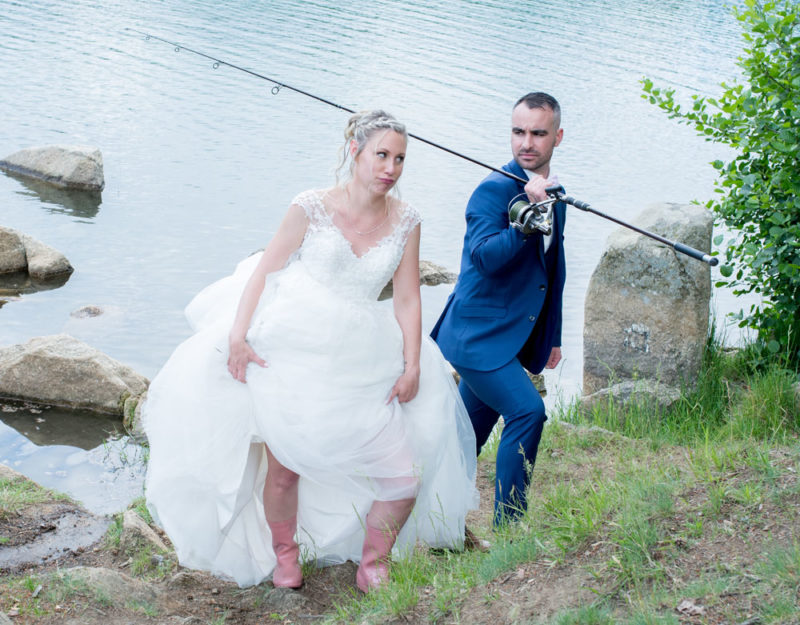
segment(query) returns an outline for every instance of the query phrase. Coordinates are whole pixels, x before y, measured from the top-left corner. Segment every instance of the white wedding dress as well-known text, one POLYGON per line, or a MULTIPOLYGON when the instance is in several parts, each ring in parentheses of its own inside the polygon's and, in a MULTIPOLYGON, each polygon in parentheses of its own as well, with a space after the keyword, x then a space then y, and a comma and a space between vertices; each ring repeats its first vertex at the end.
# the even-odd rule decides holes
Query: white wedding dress
POLYGON ((248 366, 246 385, 234 380, 227 370, 228 336, 242 290, 261 255, 255 255, 240 263, 234 274, 207 287, 187 307, 187 316, 196 333, 177 348, 150 386, 142 417, 151 448, 145 491, 150 512, 170 537, 182 565, 232 578, 241 586, 259 583, 270 575, 276 562, 263 509, 262 491, 266 472, 265 442, 279 462, 300 475, 297 536, 302 558, 322 565, 360 559, 366 513, 373 501, 408 498, 410 484, 419 479, 418 501, 395 546, 395 557, 409 552, 417 541, 436 547, 462 547, 466 511, 478 505, 474 433, 446 363, 432 339, 422 337, 420 392, 411 402, 385 404, 391 389, 403 370, 403 337, 390 303, 376 300, 399 264, 409 234, 420 220, 416 210, 407 206, 394 213, 394 231, 359 257, 325 210, 319 191, 306 191, 293 200, 306 211, 308 225, 304 241, 285 268, 269 276, 247 335, 249 343, 269 367, 248 366))

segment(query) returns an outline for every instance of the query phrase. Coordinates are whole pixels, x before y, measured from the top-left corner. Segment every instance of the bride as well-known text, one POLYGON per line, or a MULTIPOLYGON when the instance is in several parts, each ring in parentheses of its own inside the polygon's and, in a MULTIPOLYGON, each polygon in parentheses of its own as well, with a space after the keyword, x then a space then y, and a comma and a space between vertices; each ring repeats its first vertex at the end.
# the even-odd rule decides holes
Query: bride
POLYGON ((206 288, 190 303, 186 313, 196 333, 179 346, 153 381, 144 410, 144 422, 151 449, 145 490, 149 509, 168 534, 182 565, 230 577, 241 585, 257 584, 272 574, 273 585, 296 588, 302 584, 301 560, 323 565, 357 560, 356 584, 364 593, 387 582, 390 555, 403 556, 419 541, 435 547, 462 547, 466 511, 476 507, 474 434, 446 364, 434 342, 421 335, 418 263, 421 220, 416 210, 391 193, 402 173, 407 143, 406 127, 384 111, 369 111, 350 117, 340 169, 347 169, 347 180, 330 189, 304 191, 293 200, 279 229, 262 254, 244 260, 233 275, 206 288), (388 280, 393 279, 393 307, 377 298, 388 280))

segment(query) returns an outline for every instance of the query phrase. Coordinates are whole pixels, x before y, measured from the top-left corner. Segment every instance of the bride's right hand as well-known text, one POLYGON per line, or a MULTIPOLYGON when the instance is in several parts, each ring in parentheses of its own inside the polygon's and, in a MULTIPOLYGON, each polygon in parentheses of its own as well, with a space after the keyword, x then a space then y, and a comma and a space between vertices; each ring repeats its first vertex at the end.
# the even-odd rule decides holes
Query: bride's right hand
POLYGON ((234 379, 246 384, 246 370, 249 363, 253 362, 262 367, 268 366, 265 360, 259 357, 247 342, 243 339, 230 341, 229 348, 228 369, 234 379))

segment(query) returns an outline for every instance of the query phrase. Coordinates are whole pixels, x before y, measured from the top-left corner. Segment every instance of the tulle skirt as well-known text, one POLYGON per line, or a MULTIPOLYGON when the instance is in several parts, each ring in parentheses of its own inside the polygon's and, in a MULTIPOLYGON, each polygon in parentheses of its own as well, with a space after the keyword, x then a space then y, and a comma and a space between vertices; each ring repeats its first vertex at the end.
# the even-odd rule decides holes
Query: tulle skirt
POLYGON ((313 279, 299 259, 269 278, 248 332, 248 342, 269 366, 249 365, 246 385, 234 380, 227 371, 228 334, 243 286, 259 259, 256 255, 242 262, 234 274, 206 288, 190 304, 186 313, 196 333, 179 346, 151 384, 142 415, 150 446, 146 493, 149 510, 171 539, 181 564, 231 578, 244 587, 268 578, 276 563, 261 496, 267 469, 265 443, 279 462, 299 475, 298 537, 302 558, 322 565, 360 559, 365 517, 373 501, 404 499, 417 493, 417 502, 395 545, 395 558, 409 552, 418 541, 434 547, 462 547, 465 515, 478 504, 474 434, 448 367, 434 341, 423 337, 419 394, 409 403, 385 402, 403 369, 402 336, 390 303, 347 298, 313 279))

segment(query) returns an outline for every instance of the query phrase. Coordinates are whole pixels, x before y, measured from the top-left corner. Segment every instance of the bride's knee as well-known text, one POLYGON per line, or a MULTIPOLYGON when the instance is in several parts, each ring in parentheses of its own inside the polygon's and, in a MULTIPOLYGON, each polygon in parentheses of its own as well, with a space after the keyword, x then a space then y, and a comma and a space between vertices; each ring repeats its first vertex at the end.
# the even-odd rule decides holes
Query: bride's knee
POLYGON ((272 489, 280 491, 289 491, 297 487, 299 479, 299 475, 282 466, 280 468, 274 467, 270 468, 267 474, 267 484, 272 487, 272 489))

